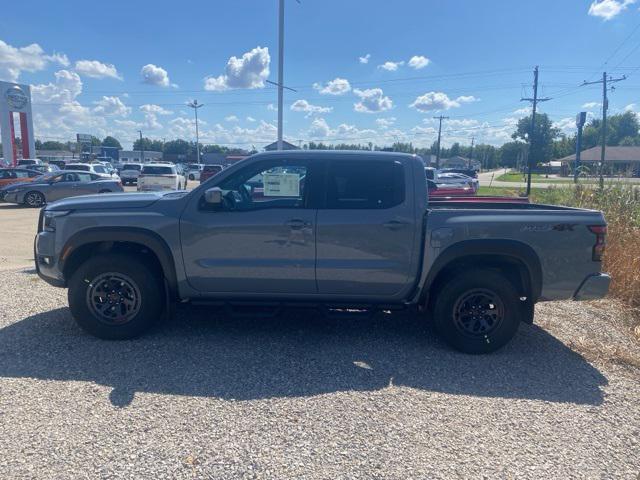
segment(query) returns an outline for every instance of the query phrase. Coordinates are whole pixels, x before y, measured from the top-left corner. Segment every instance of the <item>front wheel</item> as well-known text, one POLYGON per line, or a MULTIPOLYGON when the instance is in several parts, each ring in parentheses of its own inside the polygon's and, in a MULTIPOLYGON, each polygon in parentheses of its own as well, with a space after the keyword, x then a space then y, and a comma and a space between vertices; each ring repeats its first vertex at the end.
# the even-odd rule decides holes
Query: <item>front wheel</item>
POLYGON ((188 179, 193 181, 194 179, 195 181, 195 176, 192 174, 191 173, 188 177, 188 179))
POLYGON ((161 317, 164 303, 162 281, 159 275, 134 256, 119 254, 104 254, 89 259, 76 270, 69 282, 68 299, 71 312, 78 325, 87 332, 99 338, 115 340, 135 338, 150 329, 161 317))
POLYGON ((40 192, 36 191, 32 191, 25 194, 24 199, 25 204, 29 206, 29 207, 38 208, 42 207, 46 202, 44 195, 40 192))
POLYGON ((442 286, 436 294, 432 310, 436 329, 449 344, 462 352, 474 354, 489 353, 499 349, 508 343, 516 334, 520 321, 521 308, 518 294, 508 279, 492 270, 477 270, 472 272, 465 272, 453 277, 442 286))

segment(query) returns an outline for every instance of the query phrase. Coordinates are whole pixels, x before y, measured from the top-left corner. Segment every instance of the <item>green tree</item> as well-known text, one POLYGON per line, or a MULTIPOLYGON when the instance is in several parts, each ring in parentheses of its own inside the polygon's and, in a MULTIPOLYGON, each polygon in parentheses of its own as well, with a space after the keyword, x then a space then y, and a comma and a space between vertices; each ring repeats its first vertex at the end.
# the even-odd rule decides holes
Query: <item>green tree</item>
POLYGON ((516 141, 508 142, 502 145, 499 150, 499 165, 512 168, 517 167, 522 160, 526 151, 527 146, 524 142, 516 141))
POLYGON ((159 140, 152 140, 146 137, 134 141, 133 145, 133 149, 136 150, 155 151, 164 152, 164 143, 159 140))
POLYGON ((122 147, 120 143, 115 137, 111 136, 106 136, 102 142, 102 146, 109 147, 114 147, 118 149, 122 149, 122 147))
POLYGON ((177 139, 164 143, 164 152, 168 154, 183 154, 187 155, 187 154, 191 153, 192 145, 196 145, 181 139, 177 139))
MULTIPOLYGON (((560 136, 560 129, 553 126, 552 122, 546 114, 542 114, 536 113, 536 122, 533 149, 529 154, 533 157, 535 164, 551 160, 553 153, 553 141, 560 136)), ((529 142, 531 137, 531 115, 530 115, 519 120, 517 126, 516 130, 512 135, 513 140, 523 140, 529 142)))
POLYGON ((36 144, 36 149, 47 150, 66 150, 67 148, 66 144, 56 141, 46 141, 42 143, 41 144, 39 148, 36 144))

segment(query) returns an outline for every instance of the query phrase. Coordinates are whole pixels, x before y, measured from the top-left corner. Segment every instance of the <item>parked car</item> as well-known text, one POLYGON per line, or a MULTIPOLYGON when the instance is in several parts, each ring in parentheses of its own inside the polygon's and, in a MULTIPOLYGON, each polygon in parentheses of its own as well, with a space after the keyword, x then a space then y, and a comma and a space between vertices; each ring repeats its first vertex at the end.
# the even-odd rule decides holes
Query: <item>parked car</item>
POLYGON ((41 175, 29 183, 18 183, 5 188, 4 201, 9 203, 24 204, 31 207, 40 207, 51 202, 73 196, 101 193, 124 192, 119 180, 108 179, 103 176, 83 171, 69 171, 65 170, 60 172, 41 175))
POLYGON ((20 168, 0 168, 0 201, 4 200, 6 190, 10 185, 18 183, 25 183, 30 182, 41 175, 41 173, 35 170, 20 168))
POLYGON ((200 174, 200 183, 202 183, 223 170, 224 166, 220 165, 205 164, 200 174))
POLYGON ((120 177, 115 173, 111 173, 105 166, 100 163, 69 163, 71 164, 66 164, 64 170, 69 170, 82 171, 96 174, 104 177, 108 177, 114 180, 120 181, 120 177))
POLYGON ((479 189, 479 180, 460 173, 439 173, 435 181, 439 184, 456 185, 467 185, 472 187, 475 192, 479 189))
POLYGON ((142 169, 143 165, 142 163, 124 163, 120 171, 119 175, 123 184, 124 185, 137 183, 138 177, 142 169))
POLYGON ((454 197, 461 196, 466 197, 475 195, 476 191, 469 185, 460 185, 438 184, 431 180, 427 180, 429 195, 434 198, 447 197, 454 197))
POLYGON ((43 162, 39 159, 21 159, 17 162, 17 166, 25 168, 30 166, 37 165, 41 165, 45 162, 43 162))
POLYGON ((60 169, 64 169, 66 162, 63 160, 50 160, 47 162, 51 165, 55 165, 60 169))
POLYGON ((202 170, 204 166, 203 164, 188 164, 186 174, 187 178, 192 181, 197 180, 199 181, 202 170))
POLYGON ((57 165, 53 164, 45 163, 47 164, 37 165, 33 165, 29 166, 29 169, 37 171, 41 173, 41 174, 55 172, 60 171, 60 169, 57 165))
POLYGON ((77 323, 90 334, 107 339, 131 338, 145 333, 174 301, 236 306, 265 303, 271 308, 292 302, 323 306, 323 311, 412 309, 425 315, 449 344, 466 353, 487 353, 503 347, 516 334, 520 322, 533 322, 535 302, 564 299, 587 300, 605 296, 611 279, 600 271, 607 227, 601 212, 567 207, 516 203, 476 203, 436 202, 430 206, 423 164, 416 156, 392 152, 278 151, 257 154, 227 169, 190 192, 94 196, 58 201, 41 210, 35 249, 35 267, 41 278, 54 286, 67 287, 70 310, 77 323), (247 182, 260 177, 263 195, 255 199, 247 182))
POLYGON ((459 173, 468 176, 472 178, 477 178, 478 176, 478 172, 474 169, 472 169, 444 168, 439 171, 442 173, 459 173))
POLYGON ((186 181, 185 177, 177 172, 175 165, 159 164, 144 164, 137 181, 137 191, 144 191, 173 190, 180 190, 186 188, 186 181))

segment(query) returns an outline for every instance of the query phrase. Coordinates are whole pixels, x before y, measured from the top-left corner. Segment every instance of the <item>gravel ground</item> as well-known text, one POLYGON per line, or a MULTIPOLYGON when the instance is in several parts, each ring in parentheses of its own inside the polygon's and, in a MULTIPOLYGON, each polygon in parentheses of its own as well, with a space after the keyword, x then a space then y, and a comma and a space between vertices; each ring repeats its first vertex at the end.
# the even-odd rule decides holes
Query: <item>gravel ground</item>
MULTIPOLYGON (((566 346, 583 332, 608 329, 603 305, 548 304, 537 310, 537 321, 545 327, 522 325, 516 339, 505 349, 490 356, 469 356, 450 351, 419 318, 406 314, 363 319, 328 320, 306 311, 292 311, 272 319, 231 318, 203 309, 179 309, 175 318, 137 341, 107 342, 88 337, 75 326, 66 307, 65 291, 47 286, 30 271, 6 271, 2 273, 0 316, 0 478, 158 478, 351 478, 638 478, 640 467, 640 370, 603 359, 588 360, 566 346)), ((613 340, 625 333, 614 329, 613 340)))

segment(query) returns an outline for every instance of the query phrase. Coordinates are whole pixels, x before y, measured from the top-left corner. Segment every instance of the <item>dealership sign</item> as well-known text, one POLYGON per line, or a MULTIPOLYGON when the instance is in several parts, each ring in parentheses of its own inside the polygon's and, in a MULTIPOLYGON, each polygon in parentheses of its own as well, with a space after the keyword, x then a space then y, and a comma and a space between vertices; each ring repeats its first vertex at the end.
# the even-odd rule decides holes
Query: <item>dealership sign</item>
POLYGON ((19 154, 15 140, 16 134, 16 128, 14 116, 16 112, 19 116, 19 136, 21 139, 21 148, 22 158, 35 158, 36 154, 35 147, 35 142, 33 134, 33 123, 32 116, 30 86, 8 82, 0 82, 0 132, 3 146, 4 158, 4 163, 9 164, 16 165, 18 160, 19 154))

